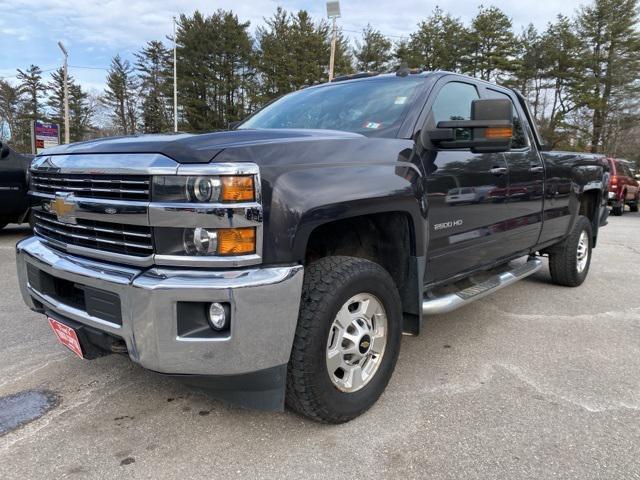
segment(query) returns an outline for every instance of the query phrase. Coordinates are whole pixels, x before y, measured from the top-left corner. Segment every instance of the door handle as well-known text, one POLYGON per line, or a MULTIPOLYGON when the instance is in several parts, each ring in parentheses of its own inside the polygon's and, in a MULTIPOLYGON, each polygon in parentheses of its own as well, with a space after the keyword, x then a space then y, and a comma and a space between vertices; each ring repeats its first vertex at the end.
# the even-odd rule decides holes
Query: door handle
POLYGON ((544 173, 544 167, 542 166, 532 166, 529 171, 532 173, 544 173))
POLYGON ((493 175, 498 175, 498 176, 506 174, 508 170, 506 167, 495 167, 493 168, 492 168, 488 171, 493 175))

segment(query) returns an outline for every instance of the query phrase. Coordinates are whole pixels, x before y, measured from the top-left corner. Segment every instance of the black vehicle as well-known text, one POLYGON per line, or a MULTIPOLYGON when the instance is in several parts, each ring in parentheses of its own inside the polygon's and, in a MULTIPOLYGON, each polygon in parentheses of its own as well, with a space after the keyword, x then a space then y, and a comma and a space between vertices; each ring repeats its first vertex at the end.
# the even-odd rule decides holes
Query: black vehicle
POLYGON ((36 235, 18 244, 18 269, 23 296, 31 308, 47 315, 60 340, 81 357, 92 358, 110 352, 124 353, 148 369, 217 388, 227 399, 258 408, 290 408, 318 421, 339 423, 352 419, 371 407, 385 388, 394 370, 403 332, 418 334, 429 316, 458 308, 534 273, 543 266, 540 256, 548 256, 553 282, 575 288, 585 280, 606 210, 605 161, 596 155, 545 151, 524 99, 514 91, 455 73, 401 73, 341 80, 292 93, 265 107, 232 131, 200 135, 145 136, 104 139, 51 149, 34 159, 31 170, 36 235), (454 191, 475 192, 472 201, 452 201, 454 191))
POLYGON ((29 209, 29 202, 27 180, 29 165, 33 157, 19 154, 14 151, 7 145, 0 142, 0 230, 10 223, 22 223, 28 221, 29 209))

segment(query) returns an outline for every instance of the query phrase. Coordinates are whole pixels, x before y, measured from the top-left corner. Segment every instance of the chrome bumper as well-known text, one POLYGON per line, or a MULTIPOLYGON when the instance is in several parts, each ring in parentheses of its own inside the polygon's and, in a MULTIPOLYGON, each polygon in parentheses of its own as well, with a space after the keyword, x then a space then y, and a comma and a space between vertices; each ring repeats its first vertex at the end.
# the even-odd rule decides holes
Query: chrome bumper
POLYGON ((288 362, 296 326, 303 279, 303 267, 296 266, 220 271, 182 270, 165 268, 153 268, 145 270, 98 262, 62 253, 52 249, 35 237, 31 237, 17 244, 17 263, 21 292, 27 305, 36 311, 39 307, 34 300, 51 312, 121 338, 125 341, 130 358, 147 369, 168 374, 209 375, 240 375, 284 365, 288 362), (122 325, 107 322, 35 290, 29 282, 27 271, 28 263, 54 277, 114 293, 120 297, 122 312, 122 325), (177 318, 177 302, 228 302, 231 306, 231 332, 227 338, 183 338, 178 335, 177 318))

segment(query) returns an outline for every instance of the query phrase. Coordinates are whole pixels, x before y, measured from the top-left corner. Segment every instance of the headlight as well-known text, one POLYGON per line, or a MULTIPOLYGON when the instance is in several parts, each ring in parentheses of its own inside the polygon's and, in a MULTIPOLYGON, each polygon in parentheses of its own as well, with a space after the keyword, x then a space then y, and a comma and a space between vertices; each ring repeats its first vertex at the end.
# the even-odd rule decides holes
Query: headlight
POLYGON ((220 200, 221 182, 218 177, 188 177, 186 185, 186 196, 188 201, 204 203, 217 202, 220 200))
POLYGON ((156 176, 153 180, 152 200, 156 202, 201 203, 228 203, 251 202, 256 200, 254 177, 250 175, 233 176, 229 175, 219 176, 176 176, 156 176))
POLYGON ((248 255, 256 253, 257 244, 256 228, 234 228, 212 229, 199 227, 195 228, 162 228, 155 228, 155 240, 157 253, 161 255, 194 256, 225 256, 248 255))

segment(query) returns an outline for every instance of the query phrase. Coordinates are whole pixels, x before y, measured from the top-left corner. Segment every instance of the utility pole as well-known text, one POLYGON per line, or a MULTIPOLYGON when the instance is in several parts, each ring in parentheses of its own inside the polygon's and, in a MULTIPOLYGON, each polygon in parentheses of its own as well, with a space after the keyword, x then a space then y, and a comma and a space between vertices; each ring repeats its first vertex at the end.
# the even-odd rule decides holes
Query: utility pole
POLYGON ((337 39, 337 18, 341 16, 340 9, 340 5, 339 1, 327 1, 327 14, 328 18, 332 20, 333 29, 332 33, 331 48, 330 60, 329 69, 329 82, 333 81, 334 75, 335 55, 337 39))
POLYGON ((329 82, 333 81, 334 76, 335 54, 336 47, 337 27, 337 20, 335 17, 332 19, 333 23, 333 28, 331 44, 330 64, 329 69, 329 82))
POLYGON ((58 45, 64 55, 63 79, 64 85, 63 89, 64 101, 64 123, 65 133, 64 137, 65 141, 65 145, 70 143, 69 109, 69 102, 68 79, 68 53, 66 49, 61 41, 59 41, 58 45))
POLYGON ((173 53, 174 80, 173 90, 174 100, 174 132, 178 133, 178 117, 177 94, 177 51, 176 28, 176 18, 174 15, 173 20, 173 40, 174 44, 173 53))

